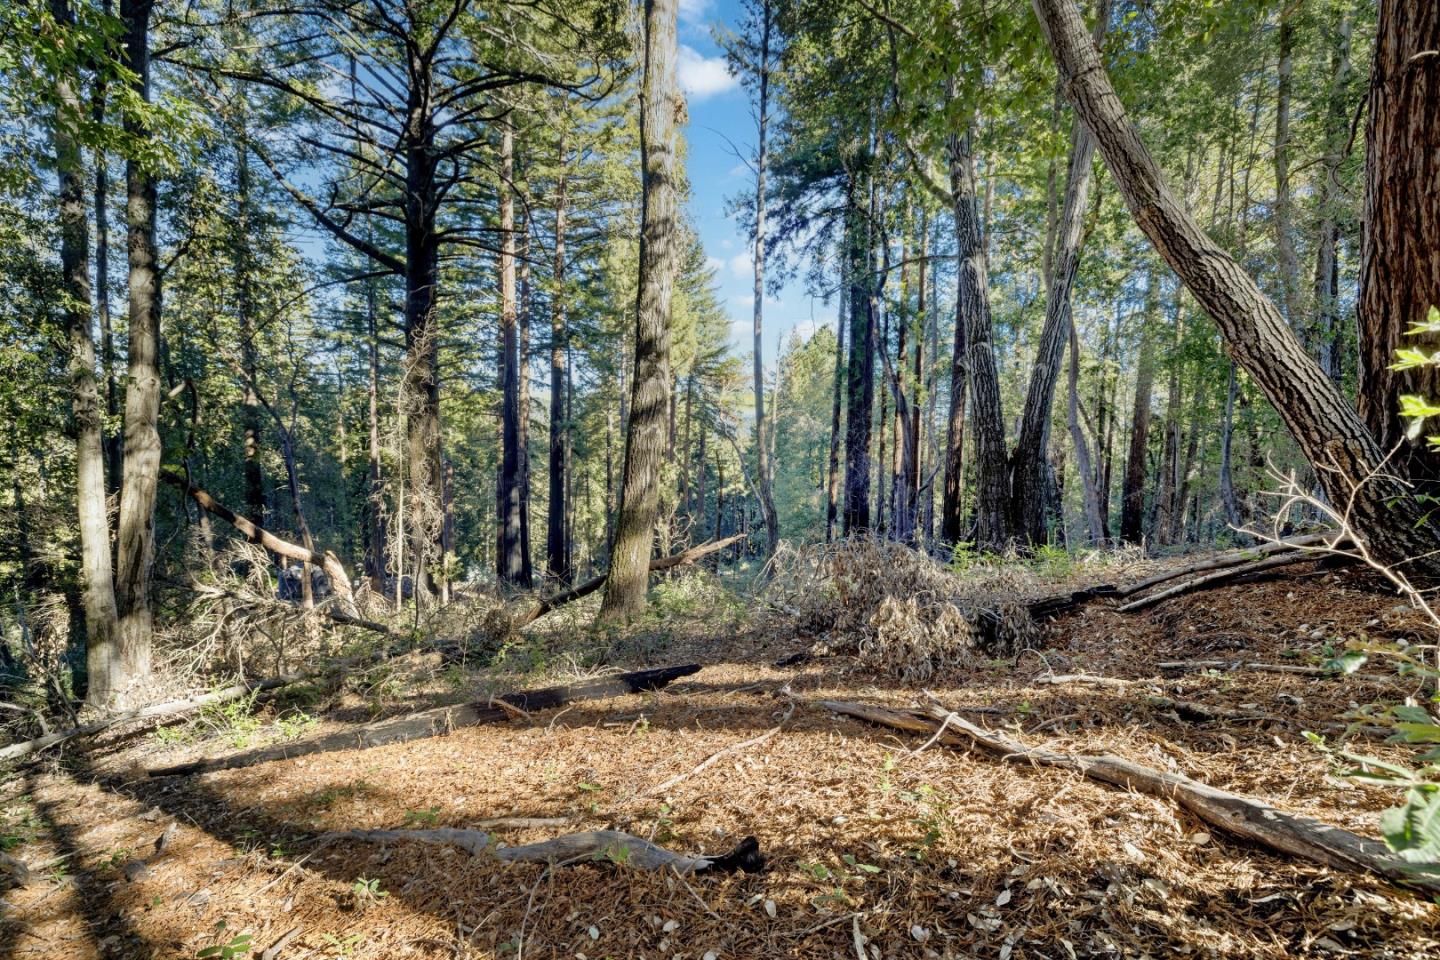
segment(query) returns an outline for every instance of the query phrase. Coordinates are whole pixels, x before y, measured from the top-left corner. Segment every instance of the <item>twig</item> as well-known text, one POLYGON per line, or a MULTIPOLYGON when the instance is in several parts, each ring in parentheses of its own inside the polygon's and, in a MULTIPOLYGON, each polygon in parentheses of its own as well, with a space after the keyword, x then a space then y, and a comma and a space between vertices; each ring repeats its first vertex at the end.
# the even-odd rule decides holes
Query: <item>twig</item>
POLYGON ((661 794, 687 779, 704 771, 726 756, 765 743, 779 733, 785 724, 793 714, 796 702, 792 701, 780 723, 758 736, 729 746, 714 753, 690 771, 676 775, 636 796, 641 797, 648 797, 661 794))

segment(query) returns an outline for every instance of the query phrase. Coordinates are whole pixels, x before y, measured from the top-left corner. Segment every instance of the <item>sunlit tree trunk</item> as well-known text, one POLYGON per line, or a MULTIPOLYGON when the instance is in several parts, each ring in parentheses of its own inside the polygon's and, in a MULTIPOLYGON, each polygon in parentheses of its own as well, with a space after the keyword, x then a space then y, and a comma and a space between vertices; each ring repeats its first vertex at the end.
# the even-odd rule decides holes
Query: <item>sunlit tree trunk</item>
POLYGON ((518 367, 515 215, 513 181, 513 131, 509 123, 504 122, 500 133, 500 159, 501 167, 499 283, 500 295, 500 316, 499 359, 502 405, 501 458, 497 499, 499 532, 497 562, 497 574, 502 583, 523 584, 524 570, 521 543, 522 528, 519 381, 518 367))
POLYGON ((645 0, 645 49, 641 95, 642 219, 639 258, 639 286, 635 335, 635 369, 617 530, 599 618, 603 621, 629 620, 643 610, 648 580, 648 570, 660 495, 660 469, 665 450, 667 403, 671 379, 669 367, 672 289, 678 261, 679 232, 676 183, 681 172, 675 152, 675 121, 680 105, 675 73, 677 0, 645 0))
MULTIPOLYGON (((156 181, 148 166, 133 157, 126 163, 129 270, 128 353, 121 494, 116 553, 115 591, 119 618, 119 650, 111 675, 111 706, 127 706, 149 680, 153 626, 150 592, 154 554, 154 522, 161 449, 158 421, 160 398, 160 276, 156 256, 156 181)), ((132 94, 142 101, 149 101, 149 30, 152 0, 122 0, 119 13, 124 24, 124 60, 134 76, 132 94)), ((140 118, 132 111, 125 122, 127 133, 143 142, 150 134, 140 118)))
POLYGON ((766 420, 764 400, 763 347, 763 319, 766 229, 769 98, 772 15, 770 0, 760 0, 761 33, 758 51, 756 118, 757 136, 753 270, 753 383, 757 461, 757 487, 766 536, 765 555, 767 559, 774 554, 779 542, 779 523, 773 496, 771 454, 767 446, 767 435, 771 428, 766 420))
POLYGON ((556 183, 553 264, 554 290, 551 303, 550 379, 547 525, 547 574, 565 584, 573 578, 573 555, 566 522, 567 512, 566 486, 568 470, 568 451, 569 413, 566 403, 568 327, 566 308, 566 255, 567 180, 565 171, 566 145, 562 135, 558 148, 559 172, 556 183))
MULTIPOLYGON (((63 72, 55 78, 55 114, 52 134, 59 190, 60 254, 65 296, 63 315, 69 343, 72 415, 75 431, 78 524, 81 544, 81 576, 86 634, 87 704, 105 709, 124 696, 126 679, 118 641, 118 615, 111 568, 110 535, 106 505, 105 461, 101 399, 95 376, 96 355, 91 325, 91 289, 89 273, 89 232, 84 190, 84 166, 78 136, 83 119, 75 78, 63 72)), ((76 27, 67 0, 50 0, 53 19, 69 35, 76 27)))

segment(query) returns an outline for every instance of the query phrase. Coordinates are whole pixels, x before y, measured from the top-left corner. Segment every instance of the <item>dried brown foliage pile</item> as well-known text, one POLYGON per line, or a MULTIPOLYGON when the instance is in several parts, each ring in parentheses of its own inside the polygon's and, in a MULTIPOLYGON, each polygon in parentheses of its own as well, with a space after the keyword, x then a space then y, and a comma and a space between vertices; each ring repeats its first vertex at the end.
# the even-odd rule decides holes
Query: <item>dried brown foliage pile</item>
POLYGON ((877 538, 859 537, 837 544, 793 551, 778 558, 769 595, 769 630, 815 638, 826 653, 854 656, 863 668, 904 681, 921 683, 969 665, 978 659, 1007 658, 1041 645, 1041 632, 1017 598, 1016 584, 1004 582, 1006 574, 959 576, 928 555, 905 545, 877 538))

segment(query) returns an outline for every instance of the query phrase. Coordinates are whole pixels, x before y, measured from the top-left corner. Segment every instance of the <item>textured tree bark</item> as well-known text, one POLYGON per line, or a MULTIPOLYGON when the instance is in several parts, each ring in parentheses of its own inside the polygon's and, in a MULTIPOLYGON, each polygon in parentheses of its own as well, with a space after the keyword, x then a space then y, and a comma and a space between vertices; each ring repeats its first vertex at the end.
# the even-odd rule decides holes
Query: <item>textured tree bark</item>
POLYGON ((1159 287, 1158 271, 1151 270, 1149 277, 1141 334, 1134 400, 1131 422, 1132 426, 1122 493, 1121 539, 1126 543, 1139 544, 1143 542, 1145 509, 1144 489, 1152 410, 1152 398, 1155 355, 1152 321, 1156 313, 1159 287))
POLYGON ((377 592, 383 594, 389 560, 388 535, 384 509, 384 482, 381 465, 382 455, 379 403, 379 332, 374 278, 365 280, 367 352, 367 408, 368 430, 366 515, 368 523, 367 571, 377 592))
MULTIPOLYGON (((84 164, 76 133, 84 119, 73 76, 61 71, 55 79, 55 111, 52 133, 59 190, 60 255, 65 294, 63 313, 70 349, 69 365, 76 446, 77 508, 81 548, 81 583, 85 616, 88 706, 104 709, 123 696, 125 679, 118 641, 118 615, 111 566, 111 548, 107 509, 102 404, 94 372, 96 358, 91 326, 91 289, 89 273, 89 234, 83 182, 84 164)), ((67 0, 51 0, 51 13, 59 29, 73 31, 74 17, 67 0)))
MULTIPOLYGON (((1072 101, 1094 136, 1137 222, 1217 324, 1233 357, 1262 387, 1318 473, 1332 503, 1352 503, 1349 520, 1381 561, 1398 565, 1432 553, 1437 545, 1437 534, 1409 490, 1382 474, 1386 456, 1348 403, 1302 347, 1278 311, 1241 267, 1211 240, 1173 196, 1111 86, 1077 10, 1070 0, 1031 0, 1072 101)), ((1433 559, 1417 561, 1416 566, 1429 571, 1436 564, 1433 559)))
POLYGON ((259 400, 254 385, 258 380, 254 291, 255 262, 251 248, 253 232, 249 153, 243 128, 236 146, 236 218, 231 255, 234 272, 236 313, 239 325, 242 371, 246 380, 242 405, 244 501, 247 514, 256 524, 266 523, 266 502, 263 475, 260 459, 261 413, 259 400))
POLYGON ((515 236, 513 129, 508 122, 501 122, 500 161, 501 165, 499 283, 500 296, 499 339, 499 366, 502 398, 501 429, 502 448, 497 496, 498 551, 497 556, 497 574, 502 583, 523 584, 524 572, 521 545, 521 468, 515 236))
POLYGON ((566 481, 569 468, 568 451, 569 412, 566 405, 566 352, 569 336, 566 309, 566 224, 567 206, 566 147, 563 134, 557 147, 559 171, 556 187, 553 266, 554 288, 551 304, 550 378, 547 531, 547 575, 563 583, 573 580, 573 558, 566 520, 566 481))
MULTIPOLYGON (((520 466, 519 492, 520 502, 520 542, 522 571, 521 582, 532 587, 534 573, 530 529, 531 473, 529 450, 530 430, 530 398, 529 394, 532 306, 529 213, 521 218, 519 233, 519 289, 517 379, 519 436, 518 443, 520 466)), ((447 476, 453 474, 453 467, 448 467, 447 476)), ((447 548, 447 552, 454 552, 452 546, 447 548)))
MULTIPOLYGON (((154 554, 154 516, 161 452, 158 418, 161 385, 159 366, 160 315, 160 276, 156 258, 156 183, 153 175, 144 164, 132 158, 126 163, 129 278, 129 339, 125 401, 124 450, 116 558, 115 592, 119 619, 118 656, 111 672, 110 707, 125 707, 138 696, 149 679, 153 625, 150 591, 154 554)), ((120 15, 124 25, 124 61, 134 75, 132 93, 144 102, 149 100, 149 27, 152 0, 121 0, 120 15)), ((143 141, 150 134, 132 112, 126 119, 126 133, 143 141)))
POLYGON ((764 400, 763 345, 762 341, 765 264, 768 144, 769 98, 772 15, 770 0, 759 0, 758 9, 761 20, 761 32, 758 54, 756 118, 757 134, 755 201, 755 224, 753 250, 753 350, 752 356, 757 464, 757 486, 765 531, 765 559, 774 555, 779 543, 779 524, 772 488, 771 452, 767 447, 767 438, 770 428, 766 420, 764 400))
POLYGON ((874 376, 874 313, 870 288, 874 281, 869 219, 860 205, 860 195, 864 189, 852 173, 848 190, 845 233, 849 306, 850 338, 846 378, 847 388, 846 417, 846 463, 842 519, 844 536, 865 531, 871 526, 870 495, 870 450, 874 376))
POLYGON ((437 586, 432 570, 443 558, 443 504, 439 396, 437 294, 439 275, 439 239, 436 229, 437 204, 433 104, 429 103, 428 66, 412 64, 404 137, 406 180, 405 200, 405 358, 400 390, 400 404, 405 426, 404 444, 408 478, 404 513, 408 546, 405 552, 416 606, 424 608, 437 586))
MULTIPOLYGON (((957 344, 963 328, 965 356, 962 378, 969 381, 969 395, 973 402, 972 425, 974 434, 977 490, 975 543, 979 548, 1002 549, 1011 541, 1008 467, 998 373, 996 368, 988 287, 988 265, 976 197, 970 129, 962 135, 949 137, 948 151, 957 248, 957 344)), ((952 372, 950 447, 947 454, 946 491, 942 538, 953 544, 958 541, 962 519, 959 514, 963 477, 963 427, 965 390, 959 391, 960 405, 956 408, 955 378, 952 372)))
POLYGON ((1080 417, 1078 389, 1079 367, 1079 342, 1072 316, 1069 326, 1068 401, 1067 421, 1076 455, 1076 468, 1082 482, 1082 494, 1089 543, 1103 543, 1109 536, 1101 510, 1098 490, 1089 446, 1080 417))
POLYGON ((599 619, 603 621, 624 621, 643 611, 660 491, 659 472, 665 449, 667 403, 671 379, 669 366, 672 289, 678 260, 679 229, 676 192, 680 169, 674 133, 676 116, 682 105, 676 83, 676 27, 678 0, 645 0, 645 48, 641 100, 642 211, 633 388, 617 529, 599 619))
POLYGON ((1227 524, 1236 528, 1243 526, 1243 519, 1233 483, 1233 452, 1234 415, 1238 389, 1237 373, 1234 361, 1229 364, 1228 382, 1221 431, 1221 461, 1219 473, 1219 490, 1227 524))
POLYGON ((1366 142, 1365 208, 1361 255, 1361 286, 1357 310, 1360 327, 1360 414, 1384 452, 1404 444, 1395 464, 1408 469, 1415 479, 1440 481, 1440 458, 1426 447, 1424 436, 1408 442, 1399 412, 1399 396, 1412 393, 1433 401, 1440 396, 1440 370, 1430 365, 1402 371, 1390 369, 1401 346, 1423 347, 1428 354, 1440 346, 1440 335, 1407 338, 1404 331, 1425 320, 1430 307, 1440 303, 1440 122, 1440 6, 1434 0, 1382 0, 1369 97, 1366 142))
MULTIPOLYGON (((1053 404, 1068 333, 1072 330, 1071 295, 1081 252, 1083 220, 1089 200, 1092 163, 1095 147, 1093 138, 1078 117, 1072 122, 1071 143, 1065 192, 1059 220, 1055 230, 1047 287, 1046 313, 1025 400, 1017 444, 1010 458, 1010 500, 1013 534, 1028 546, 1047 542, 1045 483, 1053 404)), ((1099 0, 1092 39, 1097 46, 1108 29, 1110 0, 1099 0)), ((1084 481, 1088 490, 1094 481, 1087 476, 1084 481)))
MULTIPOLYGON (((112 424, 119 422, 119 391, 116 381, 116 360, 110 299, 109 263, 110 259, 109 218, 108 212, 110 187, 109 159, 104 151, 96 151, 94 159, 95 270, 95 305, 100 334, 100 359, 104 380, 104 404, 107 421, 112 424)), ((104 436, 105 480, 107 493, 118 493, 122 469, 122 436, 112 432, 104 436)), ((105 123, 108 86, 103 70, 93 81, 92 119, 97 129, 105 123)), ((112 0, 103 0, 102 11, 108 17, 113 14, 112 0)))

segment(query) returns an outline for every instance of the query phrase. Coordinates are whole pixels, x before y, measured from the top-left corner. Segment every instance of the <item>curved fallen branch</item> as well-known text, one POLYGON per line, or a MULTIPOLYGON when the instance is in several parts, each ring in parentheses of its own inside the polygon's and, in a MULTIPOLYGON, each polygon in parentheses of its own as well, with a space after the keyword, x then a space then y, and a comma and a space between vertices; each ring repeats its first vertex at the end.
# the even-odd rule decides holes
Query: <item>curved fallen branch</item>
POLYGON ((489 851, 496 859, 509 862, 540 862, 555 865, 570 865, 588 862, 608 862, 648 871, 672 869, 681 874, 708 872, 759 872, 765 864, 755 837, 746 837, 728 853, 712 857, 679 854, 631 834, 610 830, 588 831, 564 835, 540 842, 512 847, 494 845, 490 834, 477 830, 439 828, 423 830, 357 830, 326 833, 317 838, 321 842, 344 840, 379 843, 408 841, 459 847, 474 856, 489 851))
MULTIPOLYGON (((604 585, 607 574, 602 574, 574 587, 541 599, 527 611, 517 616, 512 622, 514 629, 521 629, 558 608, 596 592, 604 585)), ((740 533, 720 540, 716 540, 695 546, 676 554, 651 560, 648 570, 652 573, 695 562, 748 537, 749 533, 740 533)))
POLYGON ((149 777, 177 776, 245 767, 312 754, 369 748, 444 735, 457 728, 510 720, 514 708, 529 711, 554 708, 578 701, 600 699, 658 689, 675 679, 695 673, 701 669, 697 663, 618 674, 573 684, 517 692, 493 698, 507 706, 499 707, 488 701, 440 707, 413 713, 310 740, 256 749, 225 757, 205 759, 146 770, 149 777))
POLYGON ((1068 769, 1095 781, 1171 800, 1208 824, 1272 850, 1311 861, 1343 872, 1376 875, 1393 883, 1432 894, 1440 893, 1440 876, 1416 871, 1416 866, 1393 855, 1383 844, 1307 817, 1286 813, 1265 803, 1210 786, 1178 774, 1162 772, 1112 755, 1083 755, 1062 753, 1039 747, 1030 747, 1001 733, 984 730, 937 704, 922 711, 904 711, 868 704, 839 701, 817 701, 817 705, 843 715, 902 730, 931 735, 940 730, 942 741, 956 749, 974 745, 999 755, 1006 762, 1068 769))
POLYGON ((320 567, 325 572, 337 594, 347 605, 353 605, 353 588, 343 565, 332 551, 316 551, 282 539, 259 525, 227 508, 206 491, 187 480, 184 476, 169 470, 161 470, 160 479, 184 492, 203 509, 225 521, 245 536, 247 540, 279 556, 320 567))

